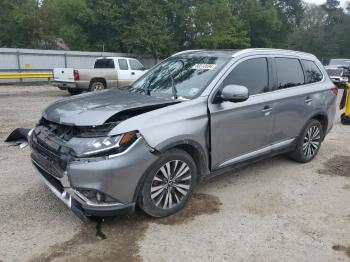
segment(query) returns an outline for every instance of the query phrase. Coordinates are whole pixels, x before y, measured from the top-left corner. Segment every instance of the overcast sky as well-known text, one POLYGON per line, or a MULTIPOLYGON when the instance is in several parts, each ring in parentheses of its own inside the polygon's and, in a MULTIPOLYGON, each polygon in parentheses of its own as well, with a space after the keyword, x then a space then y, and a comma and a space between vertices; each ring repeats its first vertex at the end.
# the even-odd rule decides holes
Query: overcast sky
POLYGON ((305 2, 312 3, 321 4, 325 2, 324 0, 304 0, 305 2))
MULTIPOLYGON (((306 2, 320 4, 322 4, 326 2, 326 0, 303 0, 306 2)), ((340 0, 341 5, 344 5, 342 4, 346 1, 344 0, 340 0)))

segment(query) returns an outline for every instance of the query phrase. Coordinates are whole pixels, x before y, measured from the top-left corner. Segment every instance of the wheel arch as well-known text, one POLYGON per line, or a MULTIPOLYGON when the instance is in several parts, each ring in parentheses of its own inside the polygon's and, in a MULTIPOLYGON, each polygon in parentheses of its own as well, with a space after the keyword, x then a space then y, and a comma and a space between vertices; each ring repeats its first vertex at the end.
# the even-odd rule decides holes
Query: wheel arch
POLYGON ((95 77, 91 79, 89 85, 90 88, 91 86, 94 82, 102 82, 106 88, 107 86, 107 82, 105 78, 101 77, 95 77))
POLYGON ((328 127, 328 118, 327 114, 326 114, 322 112, 318 112, 311 116, 309 120, 305 123, 306 126, 308 122, 313 119, 317 120, 321 123, 323 130, 323 138, 321 139, 325 139, 324 138, 327 133, 328 127))
MULTIPOLYGON (((198 171, 197 180, 197 184, 202 181, 203 178, 207 175, 209 171, 208 166, 208 159, 207 155, 202 147, 198 142, 191 140, 182 140, 180 141, 174 142, 164 145, 159 146, 155 149, 154 154, 161 154, 172 149, 180 149, 188 153, 193 159, 196 165, 198 171)), ((147 174, 149 170, 149 167, 143 174, 135 190, 133 200, 137 201, 140 191, 145 180, 147 174)))

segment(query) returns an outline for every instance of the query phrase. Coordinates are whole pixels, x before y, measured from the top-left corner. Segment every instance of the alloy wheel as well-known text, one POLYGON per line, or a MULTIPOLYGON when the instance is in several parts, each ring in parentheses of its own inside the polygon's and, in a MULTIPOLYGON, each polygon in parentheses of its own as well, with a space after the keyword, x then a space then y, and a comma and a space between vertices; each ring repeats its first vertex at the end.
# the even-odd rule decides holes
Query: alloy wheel
POLYGON ((311 159, 317 152, 320 146, 321 138, 321 132, 320 127, 316 126, 311 126, 308 130, 304 139, 303 144, 303 152, 305 156, 307 159, 311 159))
POLYGON ((104 88, 105 88, 103 84, 99 82, 97 82, 93 84, 92 91, 97 91, 104 90, 104 88))
POLYGON ((191 188, 191 184, 192 176, 191 171, 188 165, 184 162, 180 160, 172 160, 163 165, 157 172, 153 178, 151 186, 151 198, 153 202, 158 208, 165 209, 169 209, 174 207, 180 204, 185 199, 191 188))

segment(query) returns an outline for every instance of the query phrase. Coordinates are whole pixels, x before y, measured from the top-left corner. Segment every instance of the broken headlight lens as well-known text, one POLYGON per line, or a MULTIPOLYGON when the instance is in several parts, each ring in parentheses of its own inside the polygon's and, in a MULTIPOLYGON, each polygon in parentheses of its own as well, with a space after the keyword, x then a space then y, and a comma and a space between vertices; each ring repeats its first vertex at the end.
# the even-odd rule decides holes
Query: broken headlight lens
POLYGON ((138 132, 133 131, 133 132, 126 133, 122 135, 102 137, 90 138, 81 138, 75 137, 71 138, 67 144, 68 147, 72 148, 75 153, 76 157, 90 157, 103 156, 120 153, 130 146, 134 142, 138 139, 138 132))

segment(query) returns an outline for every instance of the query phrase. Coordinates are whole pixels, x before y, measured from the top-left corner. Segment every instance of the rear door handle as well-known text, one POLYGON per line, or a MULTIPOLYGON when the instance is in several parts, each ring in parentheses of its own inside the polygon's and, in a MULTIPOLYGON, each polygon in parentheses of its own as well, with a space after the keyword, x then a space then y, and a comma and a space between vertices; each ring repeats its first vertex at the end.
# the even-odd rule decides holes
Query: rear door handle
POLYGON ((262 111, 266 116, 270 115, 271 111, 272 111, 272 107, 268 106, 265 106, 262 110, 262 111))
POLYGON ((314 100, 310 97, 306 97, 305 102, 305 103, 309 104, 314 100))
POLYGON ((135 75, 135 72, 131 72, 131 75, 135 75))

